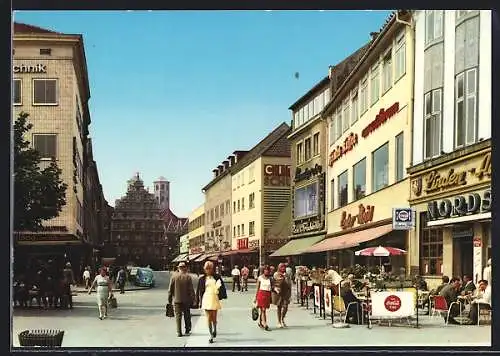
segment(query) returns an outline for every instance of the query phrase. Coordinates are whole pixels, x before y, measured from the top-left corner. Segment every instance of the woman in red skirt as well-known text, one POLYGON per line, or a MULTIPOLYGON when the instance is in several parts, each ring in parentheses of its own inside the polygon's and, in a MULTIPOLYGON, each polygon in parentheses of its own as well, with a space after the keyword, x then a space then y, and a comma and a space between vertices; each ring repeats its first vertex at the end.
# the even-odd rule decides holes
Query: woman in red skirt
POLYGON ((270 270, 269 266, 265 266, 263 270, 263 274, 258 277, 256 287, 256 296, 254 302, 260 310, 259 321, 258 326, 268 331, 270 330, 267 324, 267 309, 269 309, 271 302, 271 297, 272 283, 270 277, 270 270))

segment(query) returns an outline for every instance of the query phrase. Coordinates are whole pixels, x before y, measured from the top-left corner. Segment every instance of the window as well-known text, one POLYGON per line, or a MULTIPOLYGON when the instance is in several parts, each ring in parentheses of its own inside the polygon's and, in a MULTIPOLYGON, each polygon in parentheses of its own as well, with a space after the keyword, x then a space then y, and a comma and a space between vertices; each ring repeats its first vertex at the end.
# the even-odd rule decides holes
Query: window
POLYGON ((442 275, 441 267, 443 260, 443 230, 440 228, 427 228, 427 219, 426 212, 422 212, 420 215, 420 267, 420 275, 442 275))
POLYGON ((255 181, 255 166, 253 163, 249 168, 248 173, 249 171, 248 178, 249 180, 249 184, 255 181))
POLYGON ((299 126, 298 119, 298 112, 294 112, 293 114, 293 118, 294 128, 297 128, 299 126))
POLYGON ((255 235, 255 223, 256 222, 252 221, 250 222, 249 223, 249 235, 251 236, 255 235))
POLYGON ((304 145, 305 161, 308 161, 311 157, 311 139, 310 137, 306 139, 305 140, 304 145))
POLYGON ((214 209, 211 209, 210 215, 211 221, 214 221, 214 209))
POLYGON ((352 102, 351 119, 351 124, 354 125, 357 121, 359 116, 358 109, 358 92, 356 91, 352 98, 352 102))
POLYGON ((301 142, 297 144, 297 164, 301 164, 302 163, 303 147, 303 143, 301 142))
POLYGON ((299 219, 304 218, 310 216, 317 216, 319 208, 318 199, 318 184, 319 183, 315 182, 295 189, 294 200, 294 218, 299 219))
POLYGON ((57 136, 54 134, 33 134, 33 146, 35 150, 39 152, 41 159, 55 159, 57 156, 57 136))
POLYGON ((373 174, 372 182, 372 191, 375 192, 387 186, 388 186, 388 143, 385 144, 372 153, 372 176, 373 174))
POLYGON ((245 225, 243 224, 241 224, 241 230, 243 237, 245 234, 245 225))
POLYGON ((334 144, 336 141, 336 133, 335 131, 336 125, 335 118, 336 120, 336 115, 334 114, 331 119, 329 129, 329 144, 330 146, 334 144))
POLYGON ((340 138, 343 132, 342 113, 342 108, 340 104, 336 111, 336 120, 335 118, 336 124, 336 130, 335 128, 336 134, 336 140, 340 138))
POLYGON ((401 133, 397 135, 395 139, 396 153, 396 167, 395 178, 396 182, 397 182, 403 179, 405 174, 404 151, 404 134, 402 131, 401 133))
POLYGON ((333 178, 330 183, 330 200, 331 198, 330 204, 331 202, 330 210, 334 210, 335 208, 335 193, 334 195, 335 189, 335 181, 333 178))
POLYGON ((219 207, 217 207, 219 206, 215 207, 215 219, 218 219, 219 217, 219 207))
POLYGON ((13 104, 16 105, 22 105, 22 80, 20 79, 14 79, 13 82, 13 104))
POLYGON ((372 67, 371 72, 371 83, 370 94, 371 102, 370 100, 371 105, 374 105, 378 100, 380 96, 380 83, 379 70, 379 66, 380 65, 376 64, 372 67))
POLYGON ((338 195, 339 207, 342 207, 348 204, 348 171, 346 170, 338 176, 338 195))
POLYGON ((236 237, 237 236, 236 231, 236 226, 234 226, 233 229, 233 236, 236 237))
POLYGON ((442 93, 442 89, 436 89, 426 94, 424 98, 424 121, 425 119, 424 132, 425 138, 424 155, 426 159, 432 158, 441 154, 441 129, 442 107, 442 102, 441 97, 442 93))
POLYGON ((240 212, 240 200, 238 200, 237 203, 237 211, 240 212))
POLYGON ((39 53, 41 54, 39 55, 51 55, 51 49, 49 48, 42 48, 44 49, 40 49, 39 53))
POLYGON ((353 177, 354 187, 353 191, 354 201, 365 197, 366 193, 366 157, 354 165, 353 170, 353 177))
POLYGON ((244 210, 245 208, 245 202, 244 198, 245 197, 241 198, 241 210, 244 210))
POLYGON ((428 44, 436 40, 440 39, 443 35, 443 14, 444 14, 443 10, 425 10, 426 32, 426 39, 425 43, 428 44))
POLYGON ((319 132, 313 135, 313 156, 319 155, 320 151, 319 150, 319 132))
POLYGON ((249 209, 251 209, 255 208, 255 193, 251 193, 249 196, 249 209))
POLYGON ((57 105, 57 79, 33 79, 33 105, 57 105))
POLYGON ((238 236, 241 236, 241 225, 239 225, 237 226, 238 236))
POLYGON ((368 78, 369 77, 365 76, 361 83, 360 94, 360 114, 362 115, 367 111, 368 107, 368 91, 367 93, 368 78))
POLYGON ((236 201, 234 201, 233 204, 233 213, 236 213, 237 212, 236 205, 236 201))
POLYGON ((350 117, 350 103, 349 98, 344 102, 343 121, 343 133, 344 133, 348 130, 350 126, 350 121, 349 123, 350 117))
POLYGON ((224 215, 224 204, 220 204, 220 216, 223 217, 224 215))
POLYGON ((405 50, 406 52, 405 43, 405 34, 404 32, 399 36, 397 37, 396 42, 396 48, 394 58, 395 56, 395 80, 397 80, 403 76, 405 74, 406 70, 406 55, 405 50))
POLYGON ((245 172, 244 170, 241 174, 241 186, 245 185, 245 172))
POLYGON ((226 202, 226 212, 227 214, 231 214, 230 207, 230 202, 228 199, 226 202))
POLYGON ((382 92, 384 93, 388 91, 392 86, 392 57, 391 50, 389 50, 383 60, 383 69, 382 88, 382 92))

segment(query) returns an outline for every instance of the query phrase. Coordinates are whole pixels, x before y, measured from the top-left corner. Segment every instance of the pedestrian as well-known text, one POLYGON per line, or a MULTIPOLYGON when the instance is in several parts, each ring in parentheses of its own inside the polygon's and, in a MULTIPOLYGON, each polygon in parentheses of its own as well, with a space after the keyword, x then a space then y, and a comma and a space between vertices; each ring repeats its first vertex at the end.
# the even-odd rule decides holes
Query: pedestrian
POLYGON ((214 266, 211 261, 207 261, 204 265, 204 275, 199 280, 196 295, 196 299, 199 303, 201 299, 201 309, 205 310, 205 313, 207 318, 209 333, 209 343, 213 343, 217 335, 217 313, 221 308, 220 300, 227 298, 227 292, 222 278, 219 274, 214 274, 214 266))
POLYGON ((248 291, 248 285, 249 269, 245 264, 241 271, 241 278, 242 284, 241 288, 242 292, 244 291, 248 291))
POLYGON ((257 278, 256 293, 254 303, 260 311, 258 325, 259 327, 268 331, 270 330, 267 323, 267 309, 269 309, 271 301, 271 295, 272 285, 270 275, 270 270, 269 266, 263 266, 263 274, 257 278))
POLYGON ((282 328, 287 327, 287 326, 284 320, 288 310, 288 306, 290 302, 291 297, 292 283, 291 278, 286 273, 286 264, 281 262, 278 266, 278 271, 273 275, 274 281, 274 289, 277 295, 277 300, 276 300, 278 323, 279 327, 282 328))
POLYGON ((235 288, 236 286, 239 292, 241 289, 240 280, 240 276, 241 274, 239 269, 237 265, 236 264, 231 272, 232 280, 232 292, 235 292, 235 288))
POLYGON ((99 319, 102 320, 107 317, 107 303, 109 299, 113 296, 112 291, 112 283, 106 273, 106 267, 101 267, 98 274, 95 278, 89 289, 88 294, 91 294, 92 289, 97 285, 97 302, 99 313, 99 319))
POLYGON ((471 304, 469 314, 469 318, 472 322, 472 324, 478 324, 479 312, 481 310, 491 310, 491 286, 489 285, 487 280, 481 280, 477 283, 479 287, 476 293, 477 298, 472 301, 471 304))
POLYGON ((117 285, 120 290, 120 294, 124 294, 125 290, 126 273, 124 269, 124 267, 121 267, 117 274, 117 285))
POLYGON ((184 316, 185 335, 190 335, 192 326, 190 309, 195 304, 195 294, 193 285, 193 281, 190 275, 187 271, 187 266, 185 262, 180 262, 178 266, 178 272, 174 273, 170 281, 168 296, 168 303, 174 305, 174 311, 176 320, 177 336, 182 337, 183 336, 182 332, 181 323, 182 316, 184 316))
POLYGON ((483 271, 483 280, 486 280, 489 286, 490 284, 491 286, 491 259, 492 258, 488 259, 487 264, 483 271))
POLYGON ((64 297, 66 297, 69 304, 69 309, 73 308, 73 303, 71 287, 72 284, 76 284, 73 271, 71 267, 71 263, 67 262, 65 267, 63 271, 63 275, 64 287, 63 291, 65 295, 64 297))
POLYGON ((83 273, 83 279, 85 284, 85 288, 88 289, 90 286, 90 279, 91 277, 89 269, 86 267, 83 273))

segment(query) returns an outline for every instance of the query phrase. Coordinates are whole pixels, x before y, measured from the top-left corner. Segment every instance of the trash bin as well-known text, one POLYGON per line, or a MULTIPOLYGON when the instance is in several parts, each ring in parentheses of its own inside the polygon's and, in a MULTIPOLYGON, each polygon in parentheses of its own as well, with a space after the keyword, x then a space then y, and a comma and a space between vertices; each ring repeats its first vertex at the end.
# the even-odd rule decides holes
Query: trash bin
POLYGON ((32 347, 36 346, 41 347, 61 347, 64 335, 64 331, 60 330, 26 330, 19 333, 18 337, 20 346, 25 347, 32 347))

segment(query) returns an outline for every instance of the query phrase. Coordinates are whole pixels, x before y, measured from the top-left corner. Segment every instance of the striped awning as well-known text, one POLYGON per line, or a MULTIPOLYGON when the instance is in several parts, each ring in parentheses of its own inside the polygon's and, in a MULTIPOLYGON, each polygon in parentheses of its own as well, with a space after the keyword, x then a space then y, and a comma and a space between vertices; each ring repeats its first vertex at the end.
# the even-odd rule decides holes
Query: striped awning
POLYGON ((172 262, 182 262, 187 260, 187 254, 179 254, 177 257, 172 260, 172 262))

